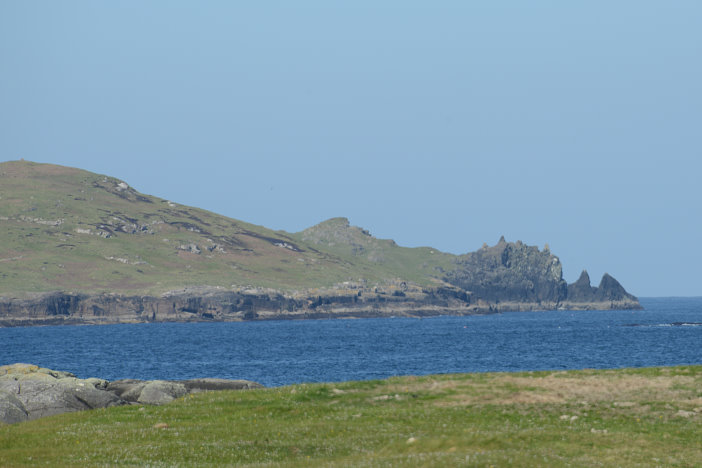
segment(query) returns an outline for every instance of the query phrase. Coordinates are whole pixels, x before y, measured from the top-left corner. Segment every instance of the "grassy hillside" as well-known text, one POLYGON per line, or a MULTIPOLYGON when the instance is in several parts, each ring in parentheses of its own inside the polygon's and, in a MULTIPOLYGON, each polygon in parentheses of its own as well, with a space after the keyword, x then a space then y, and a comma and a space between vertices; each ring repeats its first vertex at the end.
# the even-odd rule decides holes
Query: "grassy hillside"
POLYGON ((702 427, 702 365, 667 368, 447 375, 392 378, 387 380, 330 384, 298 385, 269 389, 192 395, 163 407, 122 407, 61 415, 0 428, 0 466, 255 466, 259 467, 346 466, 512 466, 516 467, 607 466, 637 467, 646 466, 702 466, 702 448, 698 442, 702 427))
POLYGON ((453 261, 457 256, 443 253, 431 247, 407 248, 398 246, 392 239, 376 239, 366 230, 349 224, 349 220, 345 218, 333 218, 292 236, 307 244, 311 244, 315 249, 328 253, 347 262, 364 267, 368 271, 379 270, 383 271, 386 277, 392 277, 401 278, 419 283, 425 283, 427 278, 438 277, 445 270, 453 267, 453 261))
POLYGON ((333 220, 297 234, 274 231, 196 208, 178 205, 167 200, 137 192, 127 182, 77 169, 22 161, 0 162, 0 295, 60 290, 80 292, 113 292, 129 294, 159 293, 188 286, 208 286, 230 288, 255 286, 289 290, 326 287, 348 281, 363 281, 373 284, 406 279, 424 285, 434 283, 432 277, 451 265, 451 257, 431 249, 410 249, 364 235, 359 243, 356 238, 361 230, 333 220), (345 242, 328 242, 330 237, 347 238, 345 242))

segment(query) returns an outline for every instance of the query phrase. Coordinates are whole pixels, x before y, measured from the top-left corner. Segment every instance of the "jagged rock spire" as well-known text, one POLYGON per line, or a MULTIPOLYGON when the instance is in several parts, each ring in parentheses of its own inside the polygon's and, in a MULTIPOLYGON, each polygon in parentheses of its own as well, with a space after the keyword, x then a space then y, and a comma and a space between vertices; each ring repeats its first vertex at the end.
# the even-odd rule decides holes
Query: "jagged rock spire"
POLYGON ((584 269, 581 274, 577 281, 573 284, 581 285, 585 285, 589 287, 591 286, 591 281, 588 272, 584 269))

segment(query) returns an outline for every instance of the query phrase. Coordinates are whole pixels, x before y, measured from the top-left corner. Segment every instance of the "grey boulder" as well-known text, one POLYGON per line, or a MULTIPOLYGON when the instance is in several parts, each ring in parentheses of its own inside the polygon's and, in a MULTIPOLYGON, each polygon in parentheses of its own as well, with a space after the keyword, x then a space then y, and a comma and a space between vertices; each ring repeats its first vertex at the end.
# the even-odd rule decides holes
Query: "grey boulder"
POLYGON ((165 404, 170 402, 187 394, 187 390, 183 384, 168 381, 158 380, 147 382, 142 390, 137 401, 142 404, 159 405, 165 404))
POLYGON ((30 420, 61 413, 114 406, 126 404, 124 400, 112 393, 100 388, 101 383, 100 379, 93 379, 83 380, 72 377, 57 378, 48 373, 35 371, 27 373, 10 373, 0 376, 0 390, 10 393, 21 402, 30 420))

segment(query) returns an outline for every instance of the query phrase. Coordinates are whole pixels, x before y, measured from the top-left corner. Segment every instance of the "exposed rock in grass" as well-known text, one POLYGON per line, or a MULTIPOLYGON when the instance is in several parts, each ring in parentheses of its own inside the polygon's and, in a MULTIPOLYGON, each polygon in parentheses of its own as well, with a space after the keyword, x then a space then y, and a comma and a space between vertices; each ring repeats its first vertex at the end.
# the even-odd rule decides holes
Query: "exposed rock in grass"
POLYGON ((26 364, 17 364, 0 367, 0 389, 14 396, 22 405, 27 414, 27 419, 35 419, 46 416, 68 412, 122 405, 127 403, 112 393, 105 390, 100 379, 81 380, 69 373, 53 371, 26 364))
POLYGON ((18 363, 10 365, 0 366, 0 423, 15 423, 56 414, 131 404, 162 405, 188 394, 197 392, 219 390, 237 390, 263 387, 258 383, 242 380, 208 379, 198 379, 179 381, 156 380, 152 381, 132 380, 122 380, 111 383, 105 380, 96 378, 78 379, 71 373, 42 368, 35 365, 18 363))
POLYGON ((107 386, 107 390, 117 395, 126 401, 132 403, 153 404, 158 405, 167 403, 175 399, 190 393, 197 393, 205 391, 236 390, 262 388, 263 386, 255 382, 244 380, 233 380, 209 378, 174 381, 159 380, 149 381, 126 379, 112 382, 107 386))
POLYGON ((156 380, 147 383, 141 391, 137 402, 144 404, 160 405, 168 403, 187 394, 187 390, 183 384, 175 382, 171 382, 160 380, 156 380))

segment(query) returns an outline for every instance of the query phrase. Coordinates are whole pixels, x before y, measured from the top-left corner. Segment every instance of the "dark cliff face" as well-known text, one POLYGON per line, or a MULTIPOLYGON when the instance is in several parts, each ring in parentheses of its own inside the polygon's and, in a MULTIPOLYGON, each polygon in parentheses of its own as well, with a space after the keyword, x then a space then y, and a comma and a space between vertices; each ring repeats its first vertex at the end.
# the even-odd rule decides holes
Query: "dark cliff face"
POLYGON ((405 290, 398 289, 392 290, 377 288, 348 291, 337 291, 293 297, 274 292, 239 292, 210 290, 184 292, 166 296, 133 296, 72 294, 58 292, 41 295, 32 299, 0 300, 0 327, 31 325, 133 323, 175 321, 181 322, 200 321, 226 321, 349 317, 420 316, 483 313, 492 311, 489 307, 482 308, 471 303, 471 295, 459 288, 444 286, 435 288, 412 287, 405 290))
POLYGON ((579 279, 574 283, 568 286, 568 292, 567 297, 568 301, 577 303, 596 302, 613 302, 629 301, 638 302, 637 298, 626 291, 619 282, 607 273, 604 274, 598 287, 592 287, 590 283, 590 279, 587 271, 583 271, 579 279))
POLYGON ((558 258, 550 253, 548 249, 541 251, 535 246, 528 246, 519 241, 515 243, 508 243, 502 237, 496 246, 490 247, 485 246, 479 250, 459 257, 456 261, 456 269, 448 273, 445 278, 447 282, 471 292, 477 297, 490 302, 504 301, 537 303, 542 302, 552 302, 557 303, 565 299, 567 292, 567 285, 562 276, 562 267, 558 258))
POLYGON ((578 280, 568 286, 567 293, 569 300, 577 302, 586 302, 592 300, 595 294, 595 288, 591 286, 589 274, 584 269, 578 280))
POLYGON ((574 284, 568 285, 562 277, 562 267, 558 257, 554 256, 547 247, 541 250, 534 246, 528 246, 519 241, 515 243, 508 243, 502 237, 496 246, 491 247, 485 246, 479 250, 459 257, 456 261, 456 268, 446 274, 444 280, 471 293, 477 298, 497 305, 501 302, 538 304, 549 303, 558 306, 585 308, 640 308, 637 298, 626 291, 617 280, 608 274, 604 275, 598 287, 591 287, 589 274, 585 270, 574 284))

